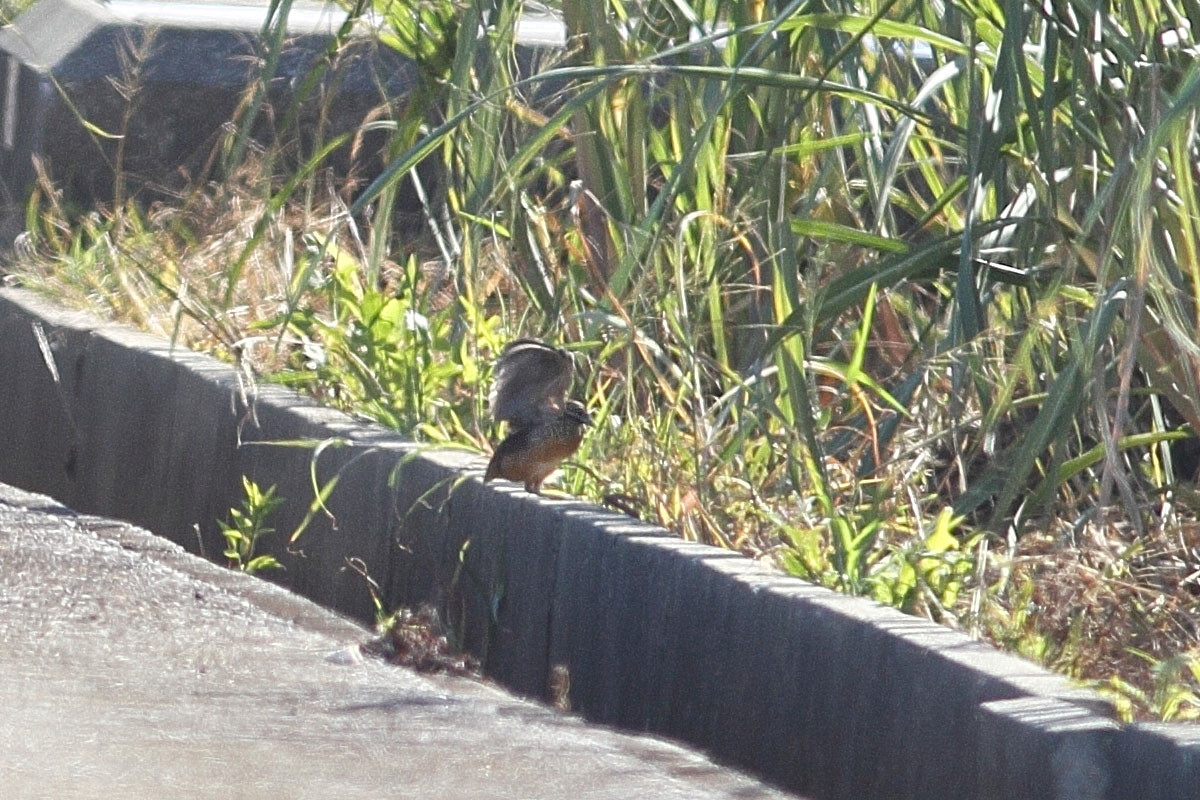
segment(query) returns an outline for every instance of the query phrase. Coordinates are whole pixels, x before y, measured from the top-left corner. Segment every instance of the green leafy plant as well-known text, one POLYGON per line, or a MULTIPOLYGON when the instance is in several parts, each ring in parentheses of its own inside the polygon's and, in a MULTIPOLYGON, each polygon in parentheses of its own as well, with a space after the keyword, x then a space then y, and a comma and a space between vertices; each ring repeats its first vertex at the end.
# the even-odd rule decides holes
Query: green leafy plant
POLYGON ((264 491, 253 481, 243 475, 242 483, 245 496, 241 508, 231 508, 229 520, 218 523, 227 545, 224 554, 231 568, 252 574, 267 570, 284 568, 273 555, 266 554, 256 554, 261 540, 276 531, 267 525, 267 519, 284 501, 276 496, 276 490, 274 486, 264 491))
POLYGON ((1151 666, 1154 676, 1152 689, 1146 690, 1117 675, 1110 676, 1106 681, 1092 682, 1092 687, 1112 700, 1120 718, 1127 722, 1140 718, 1151 717, 1167 721, 1194 722, 1200 719, 1200 658, 1193 654, 1181 654, 1168 659, 1157 659, 1143 651, 1131 650, 1133 655, 1145 661, 1151 666))

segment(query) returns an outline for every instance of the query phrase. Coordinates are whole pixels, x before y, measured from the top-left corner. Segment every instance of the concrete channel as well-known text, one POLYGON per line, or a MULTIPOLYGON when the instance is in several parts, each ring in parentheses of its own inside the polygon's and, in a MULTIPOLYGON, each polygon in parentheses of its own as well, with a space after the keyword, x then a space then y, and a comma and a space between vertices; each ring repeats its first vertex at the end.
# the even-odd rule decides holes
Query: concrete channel
POLYGON ((678 739, 788 789, 818 798, 866 800, 872 798, 1194 798, 1200 782, 1200 737, 1195 726, 1115 725, 1096 698, 1051 673, 932 623, 793 579, 734 553, 678 540, 660 529, 579 502, 538 498, 515 488, 481 483, 482 457, 428 450, 274 387, 246 387, 234 370, 204 355, 175 350, 165 341, 54 307, 19 289, 0 292, 0 481, 52 496, 77 511, 132 521, 194 552, 221 553, 217 522, 240 503, 243 474, 293 501, 273 521, 281 532, 299 525, 318 486, 338 475, 337 487, 295 546, 272 548, 286 567, 279 584, 359 622, 373 618, 372 595, 353 563, 370 573, 388 607, 432 602, 444 611, 493 679, 522 696, 549 701, 565 678, 571 707, 589 720, 678 739), (338 443, 313 456, 318 442, 338 443), (314 447, 275 446, 302 440, 314 447))
POLYGON ((470 678, 420 674, 362 656, 357 646, 365 636, 362 627, 269 583, 215 565, 130 524, 76 513, 43 496, 0 486, 0 705, 0 760, 4 798, 314 798, 337 797, 615 799, 646 797, 686 800, 779 800, 792 796, 665 741, 587 724, 470 678))

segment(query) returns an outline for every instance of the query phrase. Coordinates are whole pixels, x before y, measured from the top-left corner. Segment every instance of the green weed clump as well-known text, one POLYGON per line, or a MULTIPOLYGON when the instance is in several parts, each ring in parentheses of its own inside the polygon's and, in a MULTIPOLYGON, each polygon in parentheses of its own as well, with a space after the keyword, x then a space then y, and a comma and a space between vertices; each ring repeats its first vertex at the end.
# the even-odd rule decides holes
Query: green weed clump
POLYGON ((561 488, 660 523, 685 537, 776 559, 789 572, 961 627, 1080 677, 1109 682, 1130 711, 1183 717, 1195 710, 1197 637, 1192 620, 1200 611, 1196 430, 1200 427, 1200 252, 1198 16, 1194 4, 1157 0, 1043 5, 1013 0, 752 3, 560 0, 566 47, 535 52, 516 46, 520 3, 374 0, 386 42, 419 65, 411 101, 389 111, 387 165, 369 185, 347 193, 324 178, 319 147, 296 173, 272 174, 280 162, 249 147, 229 147, 228 177, 175 208, 113 210, 72 217, 45 191, 31 220, 23 282, 42 282, 244 364, 248 372, 293 385, 425 440, 486 448, 488 364, 508 339, 544 336, 572 348, 597 426, 562 476, 561 488), (419 232, 392 225, 406 181, 425 217, 419 232))
POLYGON ((227 547, 223 554, 228 561, 230 567, 251 574, 273 569, 282 569, 281 565, 273 555, 257 553, 260 541, 276 531, 267 525, 267 518, 284 503, 283 498, 277 497, 275 487, 263 490, 254 482, 244 476, 242 481, 245 498, 241 508, 231 509, 229 520, 220 524, 222 534, 226 541, 227 547))

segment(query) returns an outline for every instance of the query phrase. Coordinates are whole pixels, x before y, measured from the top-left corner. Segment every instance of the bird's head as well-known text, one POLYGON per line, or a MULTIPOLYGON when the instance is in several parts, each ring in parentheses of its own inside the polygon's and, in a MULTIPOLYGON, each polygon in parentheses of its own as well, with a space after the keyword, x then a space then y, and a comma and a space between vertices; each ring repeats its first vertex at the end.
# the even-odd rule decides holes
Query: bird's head
POLYGON ((586 408, 581 402, 574 400, 569 400, 565 402, 563 413, 566 418, 584 426, 590 426, 594 424, 592 419, 586 408))

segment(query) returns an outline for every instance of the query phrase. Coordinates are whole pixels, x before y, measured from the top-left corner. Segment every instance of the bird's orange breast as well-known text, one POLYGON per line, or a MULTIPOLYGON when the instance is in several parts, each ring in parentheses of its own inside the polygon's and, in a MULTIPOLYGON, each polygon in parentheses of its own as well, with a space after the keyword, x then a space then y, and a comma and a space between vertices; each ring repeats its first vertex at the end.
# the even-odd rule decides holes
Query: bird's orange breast
POLYGON ((582 430, 565 431, 559 426, 549 426, 541 431, 523 431, 504 440, 495 452, 488 467, 485 481, 498 477, 508 480, 538 484, 564 460, 576 452, 582 440, 582 430))

